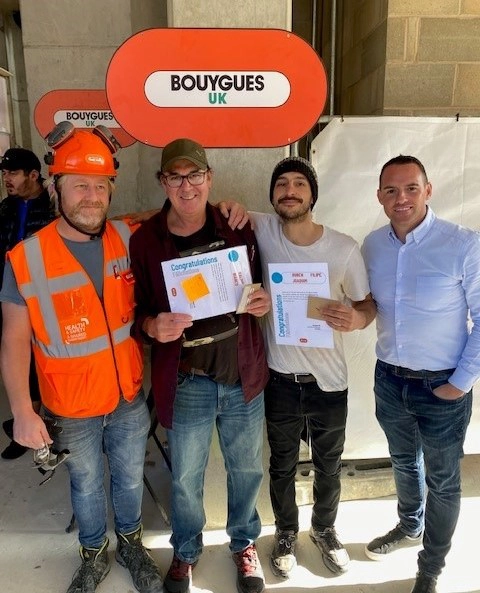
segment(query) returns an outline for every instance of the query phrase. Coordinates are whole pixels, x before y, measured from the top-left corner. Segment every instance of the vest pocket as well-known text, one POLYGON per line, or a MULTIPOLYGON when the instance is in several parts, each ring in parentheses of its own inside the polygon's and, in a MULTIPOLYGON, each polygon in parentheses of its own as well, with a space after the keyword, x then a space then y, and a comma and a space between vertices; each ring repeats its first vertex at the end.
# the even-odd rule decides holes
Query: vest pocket
POLYGON ((58 359, 53 358, 45 360, 43 371, 44 387, 42 391, 42 398, 44 405, 56 414, 69 417, 79 417, 92 415, 92 404, 89 400, 88 380, 89 372, 89 364, 86 360, 78 359, 58 359))

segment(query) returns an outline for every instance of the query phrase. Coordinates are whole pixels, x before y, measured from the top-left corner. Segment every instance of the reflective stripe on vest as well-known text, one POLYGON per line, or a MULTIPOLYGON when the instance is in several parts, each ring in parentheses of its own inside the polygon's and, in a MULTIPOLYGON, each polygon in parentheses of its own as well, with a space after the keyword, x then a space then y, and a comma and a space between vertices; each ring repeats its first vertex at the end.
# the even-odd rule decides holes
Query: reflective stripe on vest
MULTIPOLYGON (((22 294, 25 299, 35 295, 38 299, 43 316, 44 325, 51 338, 51 344, 47 345, 33 337, 33 342, 45 356, 55 358, 67 358, 83 356, 103 351, 111 347, 108 336, 102 336, 73 344, 65 343, 61 334, 51 294, 65 291, 89 284, 89 280, 85 273, 79 272, 68 274, 49 280, 46 273, 43 257, 38 237, 34 236, 24 243, 25 259, 30 270, 35 270, 36 278, 41 280, 40 284, 41 288, 34 291, 31 283, 22 284, 22 294)), ((112 331, 111 335, 112 345, 118 345, 130 338, 131 321, 112 331)), ((128 252, 128 243, 130 235, 130 230, 126 224, 120 221, 114 221, 114 225, 128 252)), ((107 274, 112 277, 115 273, 115 265, 119 265, 120 269, 126 268, 129 262, 127 257, 123 256, 107 263, 107 274)))

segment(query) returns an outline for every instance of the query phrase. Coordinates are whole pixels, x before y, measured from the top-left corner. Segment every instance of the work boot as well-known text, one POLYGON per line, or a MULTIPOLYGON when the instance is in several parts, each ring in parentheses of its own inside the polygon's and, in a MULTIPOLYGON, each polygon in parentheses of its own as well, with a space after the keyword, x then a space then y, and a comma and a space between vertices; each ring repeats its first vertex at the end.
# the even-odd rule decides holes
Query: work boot
POLYGON ((322 558, 325 565, 330 571, 336 574, 347 572, 350 559, 348 553, 343 544, 339 541, 334 527, 330 527, 323 530, 316 529, 312 526, 309 533, 310 537, 322 554, 322 558))
POLYGON ((198 560, 191 564, 187 562, 183 561, 174 554, 172 561, 164 582, 166 593, 189 593, 192 580, 192 572, 196 565, 198 560))
POLYGON ((107 549, 110 540, 106 539, 102 547, 98 549, 86 548, 81 545, 79 551, 82 561, 81 565, 74 575, 72 582, 66 593, 94 593, 99 583, 103 581, 107 575, 110 569, 107 549))
POLYGON ((255 545, 256 544, 252 544, 245 549, 239 552, 233 553, 232 556, 237 568, 237 589, 238 593, 262 593, 265 587, 263 571, 258 556, 255 545))
POLYGON ((129 534, 121 534, 117 532, 117 546, 115 556, 118 563, 129 570, 135 587, 141 593, 163 593, 163 580, 158 568, 142 543, 142 537, 143 529, 142 526, 134 532, 129 534))
POLYGON ((288 578, 289 574, 296 565, 296 558, 295 551, 297 540, 297 533, 292 530, 276 530, 274 537, 274 546, 270 558, 271 570, 276 577, 288 578))

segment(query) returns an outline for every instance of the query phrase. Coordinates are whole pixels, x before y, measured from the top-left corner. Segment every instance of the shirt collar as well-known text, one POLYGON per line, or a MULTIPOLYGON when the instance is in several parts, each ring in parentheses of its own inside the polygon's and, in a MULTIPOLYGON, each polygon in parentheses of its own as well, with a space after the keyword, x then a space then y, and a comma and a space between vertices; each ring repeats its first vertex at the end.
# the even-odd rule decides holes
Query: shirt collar
MULTIPOLYGON (((430 206, 427 205, 427 212, 425 217, 421 223, 410 232, 406 235, 406 243, 413 241, 418 244, 423 239, 430 229, 433 223, 436 218, 436 216, 430 206)), ((391 225, 389 225, 388 236, 392 242, 400 242, 396 235, 391 225)))

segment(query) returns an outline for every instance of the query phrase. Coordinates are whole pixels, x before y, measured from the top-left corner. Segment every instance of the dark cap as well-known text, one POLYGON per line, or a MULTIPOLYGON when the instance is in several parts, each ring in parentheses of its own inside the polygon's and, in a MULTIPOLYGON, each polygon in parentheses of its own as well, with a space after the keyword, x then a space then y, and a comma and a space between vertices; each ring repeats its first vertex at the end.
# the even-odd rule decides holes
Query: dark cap
POLYGON ((273 202, 273 191, 277 180, 282 174, 290 172, 295 172, 303 174, 309 182, 312 194, 312 208, 316 201, 318 196, 318 182, 316 172, 311 163, 307 160, 305 158, 293 156, 294 157, 288 157, 279 162, 274 169, 272 175, 270 187, 270 201, 273 202))
POLYGON ((205 151, 201 145, 190 139, 182 138, 173 141, 165 146, 162 153, 161 164, 161 171, 164 172, 176 161, 181 160, 188 160, 202 169, 208 169, 209 167, 205 151))
POLYGON ((11 148, 6 151, 1 160, 0 165, 0 169, 12 171, 21 170, 28 172, 35 170, 41 173, 41 165, 39 160, 33 152, 24 148, 11 148))

